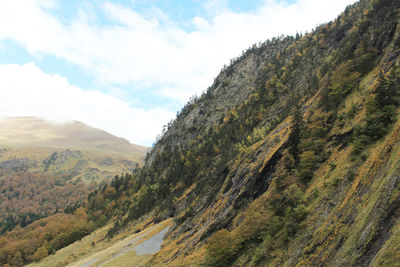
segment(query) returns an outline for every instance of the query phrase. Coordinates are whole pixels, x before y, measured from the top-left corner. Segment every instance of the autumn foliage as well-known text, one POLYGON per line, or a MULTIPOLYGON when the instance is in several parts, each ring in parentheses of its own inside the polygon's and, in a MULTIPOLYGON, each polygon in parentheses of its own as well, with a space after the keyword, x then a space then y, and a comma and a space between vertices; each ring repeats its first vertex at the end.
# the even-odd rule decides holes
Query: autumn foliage
POLYGON ((0 170, 0 229, 1 233, 11 230, 16 226, 24 227, 34 221, 65 210, 69 210, 86 199, 88 192, 87 186, 82 182, 68 182, 68 176, 64 175, 54 175, 40 174, 20 171, 16 172, 8 170, 0 170))
POLYGON ((23 228, 18 227, 12 231, 6 233, 0 237, 0 265, 21 266, 32 261, 37 261, 81 238, 91 232, 94 228, 94 224, 87 221, 86 211, 82 208, 78 208, 73 214, 68 214, 62 213, 53 215, 43 219, 34 222, 23 228))

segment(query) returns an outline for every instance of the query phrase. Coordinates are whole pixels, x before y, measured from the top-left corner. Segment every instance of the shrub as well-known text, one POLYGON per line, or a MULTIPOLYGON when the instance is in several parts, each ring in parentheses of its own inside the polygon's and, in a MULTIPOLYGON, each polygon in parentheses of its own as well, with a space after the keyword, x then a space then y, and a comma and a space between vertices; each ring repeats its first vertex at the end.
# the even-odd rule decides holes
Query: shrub
POLYGON ((39 261, 44 258, 48 256, 48 252, 46 248, 43 246, 39 248, 38 248, 35 253, 32 257, 34 261, 39 261))
POLYGON ((238 249, 230 234, 227 230, 223 229, 214 234, 213 236, 209 238, 208 243, 206 247, 207 252, 206 259, 207 265, 212 266, 229 266, 235 257, 235 256, 238 251, 238 249))

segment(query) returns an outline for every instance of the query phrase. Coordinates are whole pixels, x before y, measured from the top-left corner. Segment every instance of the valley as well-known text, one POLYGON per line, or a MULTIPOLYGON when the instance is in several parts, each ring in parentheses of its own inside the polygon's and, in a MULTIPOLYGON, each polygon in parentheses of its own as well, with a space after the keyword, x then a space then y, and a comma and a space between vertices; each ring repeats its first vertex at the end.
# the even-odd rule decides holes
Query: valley
MULTIPOLYGON (((79 229, 80 233, 74 232, 79 237, 85 235, 93 229, 93 225, 86 225, 86 216, 74 216, 73 214, 80 205, 87 201, 88 195, 91 191, 98 189, 109 183, 117 175, 132 172, 143 164, 148 148, 131 144, 126 140, 112 135, 79 122, 59 123, 54 123, 33 117, 17 117, 0 120, 0 231, 4 238, 3 251, 13 250, 12 245, 19 246, 28 241, 21 233, 35 233, 49 222, 54 224, 46 229, 60 228, 53 235, 60 234, 79 229), (7 232, 15 233, 20 232, 17 236, 8 235, 7 232), (85 222, 82 226, 82 218, 85 222), (35 225, 39 219, 40 223, 35 225)), ((54 247, 63 247, 64 241, 60 240, 54 243, 54 247)), ((33 255, 35 251, 25 248, 22 252, 33 255)), ((55 248, 47 248, 45 252, 50 251, 55 248)))
MULTIPOLYGON (((24 118, 11 120, 0 136, 2 147, 0 154, 0 188, 8 198, 24 199, 14 192, 13 180, 42 181, 45 196, 57 191, 42 180, 55 179, 50 183, 70 190, 66 197, 62 192, 55 198, 75 200, 62 211, 54 210, 32 222, 22 218, 18 226, 6 228, 0 238, 0 263, 8 266, 97 266, 399 266, 400 254, 400 2, 393 0, 361 0, 347 7, 335 20, 319 25, 311 33, 276 37, 250 47, 221 70, 211 86, 198 97, 192 97, 165 128, 151 149, 128 144, 124 141, 76 122, 35 133, 44 122, 34 119, 31 126, 14 126, 24 118), (69 147, 58 136, 73 138, 69 147), (79 192, 78 187, 85 188, 80 198, 70 192, 79 192), (43 144, 48 139, 52 149, 43 144)), ((1 213, 20 214, 26 207, 12 211, 5 204, 1 213)), ((46 207, 46 202, 57 202, 51 198, 41 198, 39 207, 46 207)), ((24 197, 29 196, 29 190, 22 193, 24 197)))

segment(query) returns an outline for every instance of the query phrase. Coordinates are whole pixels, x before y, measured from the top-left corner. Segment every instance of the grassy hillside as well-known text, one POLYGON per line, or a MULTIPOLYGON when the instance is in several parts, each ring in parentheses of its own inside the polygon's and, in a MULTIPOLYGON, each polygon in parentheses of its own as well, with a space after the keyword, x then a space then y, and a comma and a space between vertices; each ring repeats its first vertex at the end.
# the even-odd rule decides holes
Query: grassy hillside
POLYGON ((94 232, 73 245, 65 248, 50 256, 38 263, 34 263, 28 266, 53 266, 58 263, 62 265, 67 265, 77 267, 87 264, 107 266, 122 266, 127 265, 132 266, 137 266, 144 265, 151 257, 151 255, 141 255, 136 253, 135 249, 142 244, 167 228, 171 224, 171 220, 164 221, 156 224, 152 224, 148 220, 144 220, 137 225, 110 240, 106 238, 110 225, 104 227, 94 232))
POLYGON ((64 123, 57 123, 46 121, 42 119, 34 117, 13 117, 0 120, 0 144, 15 147, 36 147, 59 148, 64 149, 68 148, 91 149, 129 154, 129 156, 138 160, 142 160, 144 154, 148 151, 147 147, 129 143, 127 140, 112 135, 106 132, 89 126, 77 121, 73 121, 64 123))
POLYGON ((89 195, 86 210, 89 220, 113 224, 106 233, 107 238, 117 238, 145 218, 156 223, 173 217, 173 223, 159 252, 151 257, 147 265, 176 266, 399 266, 400 180, 400 122, 399 118, 400 106, 400 2, 393 0, 363 0, 346 9, 336 20, 320 26, 312 32, 303 36, 274 38, 247 50, 220 73, 211 87, 200 97, 189 102, 180 112, 150 153, 144 166, 130 174, 113 180, 110 185, 89 195))
POLYGON ((61 124, 49 122, 33 117, 16 117, 0 120, 0 168, 4 170, 8 169, 15 170, 28 170, 35 173, 60 174, 68 174, 72 180, 81 179, 86 182, 100 182, 106 179, 110 180, 117 174, 131 171, 143 163, 145 155, 149 148, 133 144, 122 138, 116 137, 101 130, 93 128, 77 121, 61 124))

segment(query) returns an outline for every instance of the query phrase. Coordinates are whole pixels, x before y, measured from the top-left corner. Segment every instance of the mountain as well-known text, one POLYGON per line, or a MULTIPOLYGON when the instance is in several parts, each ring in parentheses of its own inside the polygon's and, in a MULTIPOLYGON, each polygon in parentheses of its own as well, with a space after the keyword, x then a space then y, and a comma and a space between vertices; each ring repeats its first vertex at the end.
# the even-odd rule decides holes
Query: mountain
POLYGON ((2 193, 0 197, 0 232, 4 232, 13 228, 18 225, 23 227, 36 220, 66 209, 72 209, 77 205, 86 200, 90 191, 112 180, 115 176, 125 172, 130 172, 142 165, 148 148, 130 143, 125 139, 116 137, 101 130, 93 128, 77 121, 61 124, 53 123, 34 117, 16 117, 0 120, 0 189, 2 193))
POLYGON ((144 161, 145 156, 149 148, 130 143, 126 140, 112 135, 104 131, 89 126, 77 121, 62 123, 52 123, 39 118, 31 117, 14 117, 0 120, 0 169, 27 169, 37 172, 70 174, 72 179, 81 178, 86 181, 101 181, 105 178, 110 179, 116 175, 125 172, 130 172, 144 161))
POLYGON ((86 125, 78 121, 74 121, 63 123, 54 123, 35 117, 10 117, 0 120, 0 144, 3 145, 17 147, 41 147, 67 149, 75 148, 82 149, 103 150, 110 152, 124 153, 128 154, 133 158, 137 158, 137 161, 143 161, 143 156, 149 149, 146 147, 130 143, 125 139, 114 136, 104 131, 86 125))
MULTIPOLYGON (((80 207, 79 214, 86 214, 86 224, 95 224, 98 230, 52 255, 44 258, 51 249, 63 247, 58 238, 37 239, 34 256, 27 260, 41 260, 36 266, 62 265, 89 266, 100 264, 120 266, 135 262, 150 266, 399 266, 400 231, 400 83, 399 66, 400 44, 400 2, 396 0, 362 0, 349 7, 334 21, 321 25, 309 34, 275 38, 250 48, 224 68, 203 95, 188 102, 155 145, 142 168, 113 180, 111 184, 90 194, 86 205, 80 207), (136 252, 138 242, 148 242, 154 234, 147 234, 157 227, 167 231, 161 249, 144 256, 136 252)), ((15 246, 29 255, 21 242, 11 248, 6 246, 0 247, 0 262, 7 262, 7 255, 17 256, 15 246)), ((37 226, 25 230, 25 237, 44 230, 37 226)), ((12 238, 16 233, 10 232, 6 238, 12 238)))

